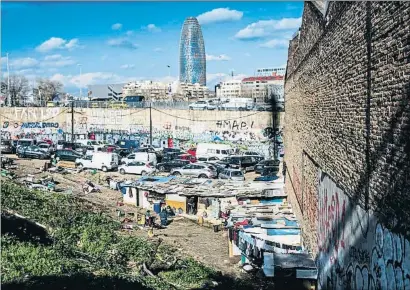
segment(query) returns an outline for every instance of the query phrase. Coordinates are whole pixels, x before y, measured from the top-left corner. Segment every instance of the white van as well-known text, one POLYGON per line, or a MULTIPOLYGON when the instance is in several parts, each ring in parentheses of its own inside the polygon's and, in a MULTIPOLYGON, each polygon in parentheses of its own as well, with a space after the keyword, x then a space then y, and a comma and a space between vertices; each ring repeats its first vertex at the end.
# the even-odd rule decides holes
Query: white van
POLYGON ((101 170, 105 172, 109 170, 117 170, 119 161, 118 155, 115 153, 100 152, 96 152, 91 155, 86 155, 85 157, 76 159, 76 166, 79 168, 97 169, 101 170))
POLYGON ((79 139, 75 140, 76 143, 80 143, 85 146, 94 146, 96 148, 102 148, 104 145, 99 142, 95 140, 87 139, 79 139))
POLYGON ((229 145, 222 144, 204 143, 199 143, 197 146, 196 154, 196 158, 207 157, 216 157, 219 159, 223 159, 221 158, 227 157, 233 153, 233 148, 229 145))
POLYGON ((157 163, 157 158, 155 153, 140 152, 130 153, 127 157, 121 159, 121 163, 122 163, 128 164, 130 162, 137 161, 141 161, 149 163, 152 163, 155 167, 157 163))

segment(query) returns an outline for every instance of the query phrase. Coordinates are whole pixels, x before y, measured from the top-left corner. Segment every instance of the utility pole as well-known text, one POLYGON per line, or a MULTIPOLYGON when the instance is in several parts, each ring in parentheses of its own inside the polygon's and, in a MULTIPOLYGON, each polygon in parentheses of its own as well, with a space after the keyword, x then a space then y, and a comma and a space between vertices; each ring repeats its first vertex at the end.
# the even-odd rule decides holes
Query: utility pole
POLYGON ((171 75, 171 69, 170 65, 167 65, 168 69, 168 76, 170 79, 171 75))
POLYGON ((152 99, 150 99, 150 108, 149 106, 150 112, 149 111, 150 117, 150 146, 152 146, 152 113, 151 109, 152 105, 152 99))
POLYGON ((8 106, 11 106, 11 102, 10 87, 10 79, 9 62, 9 53, 6 54, 7 60, 7 72, 8 76, 7 87, 7 100, 8 106))
POLYGON ((74 141, 74 99, 72 96, 71 105, 71 134, 72 132, 71 140, 73 144, 74 141))

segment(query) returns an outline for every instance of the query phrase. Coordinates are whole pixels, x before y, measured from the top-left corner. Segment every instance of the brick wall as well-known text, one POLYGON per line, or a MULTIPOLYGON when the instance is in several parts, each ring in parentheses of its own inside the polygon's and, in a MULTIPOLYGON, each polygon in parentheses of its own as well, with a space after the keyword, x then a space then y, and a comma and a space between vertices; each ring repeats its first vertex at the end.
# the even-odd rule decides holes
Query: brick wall
MULTIPOLYGON (((384 234, 397 239, 410 252, 409 238, 410 234, 410 73, 410 2, 330 2, 325 16, 310 2, 306 2, 299 36, 295 37, 290 43, 285 84, 285 96, 286 106, 284 138, 286 153, 285 160, 288 168, 286 188, 296 212, 303 221, 303 236, 305 244, 310 248, 320 267, 320 288, 344 288, 350 283, 347 272, 349 265, 357 265, 362 268, 370 265, 372 259, 357 259, 351 249, 356 249, 372 257, 372 250, 376 247, 381 227, 384 234), (356 235, 359 223, 366 229, 361 236, 356 235)), ((391 277, 385 272, 380 281, 375 278, 373 282, 389 286, 392 280, 410 284, 410 276, 403 278, 391 277)), ((409 275, 410 263, 400 264, 403 275, 409 275)), ((392 265, 383 264, 385 270, 392 265)), ((354 289, 360 288, 356 283, 354 289)))

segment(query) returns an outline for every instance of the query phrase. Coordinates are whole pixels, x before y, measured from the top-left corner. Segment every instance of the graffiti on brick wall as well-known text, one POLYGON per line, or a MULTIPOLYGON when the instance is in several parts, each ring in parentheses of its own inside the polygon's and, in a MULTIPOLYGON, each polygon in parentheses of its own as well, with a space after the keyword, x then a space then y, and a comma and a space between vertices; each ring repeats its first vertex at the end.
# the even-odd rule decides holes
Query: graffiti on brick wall
POLYGON ((393 233, 378 222, 373 212, 364 210, 357 205, 353 204, 348 196, 335 183, 328 175, 319 172, 319 189, 318 246, 319 246, 318 263, 319 274, 318 279, 319 289, 408 289, 410 285, 410 242, 401 235, 393 233))
POLYGON ((249 130, 253 128, 254 126, 254 121, 249 122, 238 120, 222 120, 216 122, 216 127, 219 129, 231 130, 236 131, 245 130, 249 130))
POLYGON ((315 226, 316 226, 318 218, 318 196, 317 189, 311 186, 305 186, 304 190, 303 203, 303 214, 307 217, 307 221, 308 219, 310 225, 315 226))

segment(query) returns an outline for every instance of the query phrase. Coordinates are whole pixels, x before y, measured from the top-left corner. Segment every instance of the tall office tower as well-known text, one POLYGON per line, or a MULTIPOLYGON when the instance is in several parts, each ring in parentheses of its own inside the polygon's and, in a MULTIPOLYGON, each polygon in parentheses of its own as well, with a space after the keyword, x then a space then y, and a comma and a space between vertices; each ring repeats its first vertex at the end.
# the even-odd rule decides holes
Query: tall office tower
POLYGON ((194 17, 188 17, 184 22, 181 33, 180 44, 180 82, 193 84, 198 83, 205 86, 206 84, 206 62, 205 47, 202 32, 198 20, 194 17))

